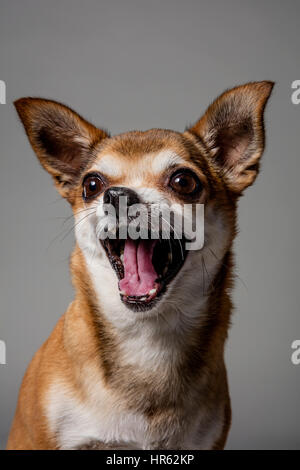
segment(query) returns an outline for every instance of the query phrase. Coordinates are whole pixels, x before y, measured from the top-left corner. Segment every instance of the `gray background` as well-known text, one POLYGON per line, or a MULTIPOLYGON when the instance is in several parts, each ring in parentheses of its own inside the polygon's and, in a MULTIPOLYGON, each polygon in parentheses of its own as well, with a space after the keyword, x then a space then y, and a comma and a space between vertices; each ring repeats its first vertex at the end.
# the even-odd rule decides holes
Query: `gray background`
POLYGON ((236 242, 237 272, 239 276, 234 292, 236 309, 226 351, 233 410, 233 422, 227 449, 300 448, 300 368, 291 364, 291 342, 300 337, 299 294, 299 181, 300 159, 298 154, 300 107, 291 103, 291 81, 300 79, 299 60, 299 32, 300 2, 272 0, 193 0, 178 1, 172 0, 48 0, 0 0, 0 78, 7 84, 7 105, 0 105, 0 147, 1 151, 0 194, 1 237, 0 250, 1 273, 0 338, 7 343, 7 365, 0 365, 0 437, 4 446, 15 408, 18 390, 25 369, 35 351, 47 337, 73 296, 68 273, 68 257, 73 244, 72 221, 63 221, 71 212, 66 202, 60 200, 48 176, 40 167, 27 141, 12 104, 13 99, 27 95, 47 97, 66 102, 95 123, 116 133, 136 128, 166 127, 180 130, 199 117, 211 100, 226 88, 246 81, 269 79, 277 82, 266 116, 267 145, 261 174, 254 187, 248 190, 239 207, 240 233, 236 242))

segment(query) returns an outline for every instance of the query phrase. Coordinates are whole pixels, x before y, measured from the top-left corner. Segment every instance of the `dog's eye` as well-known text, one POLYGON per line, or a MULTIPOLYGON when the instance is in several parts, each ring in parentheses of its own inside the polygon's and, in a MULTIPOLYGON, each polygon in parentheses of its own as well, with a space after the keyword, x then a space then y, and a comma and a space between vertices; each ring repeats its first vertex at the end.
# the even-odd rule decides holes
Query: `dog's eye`
POLYGON ((192 171, 186 170, 179 170, 172 175, 169 182, 169 186, 175 191, 180 194, 185 195, 193 195, 197 193, 200 189, 201 184, 198 178, 192 171))
POLYGON ((90 175, 85 178, 83 184, 83 195, 84 199, 89 199, 97 196, 102 192, 104 185, 104 184, 100 176, 96 175, 90 175))

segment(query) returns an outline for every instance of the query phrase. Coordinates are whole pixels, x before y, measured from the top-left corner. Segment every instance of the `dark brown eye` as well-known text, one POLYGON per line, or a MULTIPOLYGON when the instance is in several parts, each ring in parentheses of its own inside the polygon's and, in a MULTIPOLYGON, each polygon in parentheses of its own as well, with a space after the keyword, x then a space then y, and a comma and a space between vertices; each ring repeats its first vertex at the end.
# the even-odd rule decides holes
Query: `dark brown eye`
POLYGON ((199 191, 201 186, 200 182, 198 178, 192 171, 186 170, 179 170, 170 177, 169 186, 175 191, 180 194, 185 195, 193 195, 199 191))
POLYGON ((99 175, 89 175, 84 179, 83 186, 83 198, 85 199, 89 199, 93 198, 97 196, 102 192, 104 185, 103 181, 102 180, 99 175))

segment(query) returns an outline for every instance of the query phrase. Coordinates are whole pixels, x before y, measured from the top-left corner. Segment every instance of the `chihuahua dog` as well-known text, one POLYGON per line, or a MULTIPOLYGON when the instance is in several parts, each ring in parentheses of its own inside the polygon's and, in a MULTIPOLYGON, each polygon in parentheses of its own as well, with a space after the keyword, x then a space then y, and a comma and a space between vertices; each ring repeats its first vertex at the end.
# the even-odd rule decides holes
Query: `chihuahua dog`
POLYGON ((54 101, 37 98, 20 98, 15 105, 30 142, 42 165, 52 176, 59 193, 71 204, 75 219, 76 244, 71 260, 71 268, 75 297, 49 338, 35 355, 23 379, 16 412, 6 449, 224 449, 231 421, 231 410, 224 359, 224 349, 232 307, 230 297, 233 275, 232 245, 236 232, 236 216, 237 202, 244 189, 253 183, 258 173, 260 160, 264 147, 263 110, 274 86, 272 81, 262 81, 245 84, 226 91, 211 104, 201 119, 182 133, 170 130, 155 129, 129 132, 115 136, 95 127, 69 108, 54 101), (197 250, 187 250, 182 239, 171 234, 168 240, 159 235, 156 240, 129 237, 100 238, 99 229, 108 216, 103 208, 106 203, 118 209, 121 197, 126 198, 127 209, 141 202, 149 209, 161 202, 174 203, 178 206, 202 204, 204 209, 204 244, 197 250))

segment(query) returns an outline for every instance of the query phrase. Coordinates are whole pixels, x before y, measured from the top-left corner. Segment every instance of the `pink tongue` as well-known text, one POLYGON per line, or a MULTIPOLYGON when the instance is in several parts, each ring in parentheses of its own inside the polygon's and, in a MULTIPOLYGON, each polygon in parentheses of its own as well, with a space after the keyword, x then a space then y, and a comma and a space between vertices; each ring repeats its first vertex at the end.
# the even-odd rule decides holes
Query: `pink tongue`
POLYGON ((126 295, 135 296, 139 296, 146 295, 150 290, 154 288, 155 282, 157 278, 157 274, 152 263, 153 250, 157 240, 144 240, 134 241, 128 238, 125 243, 124 254, 124 278, 119 283, 119 287, 126 295))

